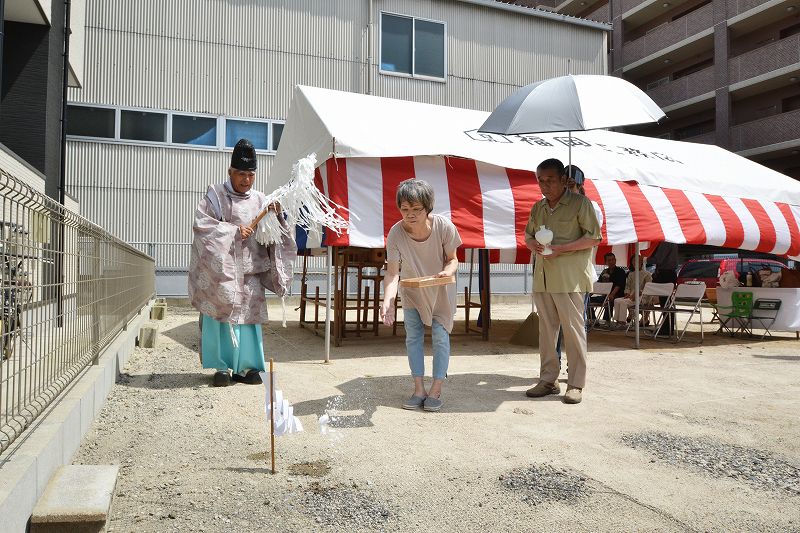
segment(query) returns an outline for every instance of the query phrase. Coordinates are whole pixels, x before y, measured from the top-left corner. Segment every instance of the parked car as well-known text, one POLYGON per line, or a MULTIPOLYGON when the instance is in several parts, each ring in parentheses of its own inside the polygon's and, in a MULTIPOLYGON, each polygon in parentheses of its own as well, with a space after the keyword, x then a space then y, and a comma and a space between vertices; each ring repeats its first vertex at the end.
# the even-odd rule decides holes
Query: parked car
POLYGON ((748 272, 752 274, 754 285, 760 284, 758 271, 767 268, 775 272, 779 271, 787 265, 775 260, 755 258, 726 258, 724 259, 697 259, 687 260, 679 269, 677 283, 683 283, 689 281, 704 281, 708 288, 717 288, 720 275, 729 270, 735 271, 741 283, 746 285, 746 277, 748 272))

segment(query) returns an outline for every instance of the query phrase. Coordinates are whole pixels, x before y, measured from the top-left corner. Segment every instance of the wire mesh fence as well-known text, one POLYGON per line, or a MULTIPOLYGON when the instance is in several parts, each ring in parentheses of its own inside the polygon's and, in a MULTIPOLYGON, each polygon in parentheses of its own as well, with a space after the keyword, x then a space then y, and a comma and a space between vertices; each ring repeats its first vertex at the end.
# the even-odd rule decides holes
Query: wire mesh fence
POLYGON ((0 293, 2 301, 0 320, 0 452, 4 451, 85 368, 95 362, 102 351, 155 294, 155 265, 152 258, 121 241, 105 231, 0 169, 0 293))

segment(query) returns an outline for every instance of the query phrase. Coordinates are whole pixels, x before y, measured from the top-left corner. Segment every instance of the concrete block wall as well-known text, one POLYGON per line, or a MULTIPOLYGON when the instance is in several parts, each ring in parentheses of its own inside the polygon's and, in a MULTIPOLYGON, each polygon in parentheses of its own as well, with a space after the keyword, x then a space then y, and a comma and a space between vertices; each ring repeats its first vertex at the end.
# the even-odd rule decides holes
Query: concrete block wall
POLYGON ((5 533, 20 533, 24 532, 33 509, 52 475, 59 466, 70 464, 83 436, 99 413, 120 371, 135 348, 136 339, 139 329, 149 318, 151 302, 140 311, 100 355, 98 364, 88 367, 53 403, 0 457, 0 532, 5 533))

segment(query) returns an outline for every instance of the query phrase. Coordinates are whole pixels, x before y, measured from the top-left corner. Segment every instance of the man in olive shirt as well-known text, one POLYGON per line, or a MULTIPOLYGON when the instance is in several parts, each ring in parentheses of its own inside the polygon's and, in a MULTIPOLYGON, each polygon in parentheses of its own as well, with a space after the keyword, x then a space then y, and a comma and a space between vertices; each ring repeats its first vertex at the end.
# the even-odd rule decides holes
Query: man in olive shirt
POLYGON ((600 227, 590 199, 566 189, 566 176, 563 164, 558 159, 548 159, 538 165, 536 175, 544 198, 533 205, 525 233, 526 244, 536 255, 534 274, 534 299, 539 317, 540 370, 539 383, 525 393, 529 398, 561 393, 558 378, 560 369, 555 348, 559 327, 563 328, 568 367, 568 386, 563 402, 568 403, 580 403, 585 382, 587 344, 584 323, 584 295, 591 291, 593 279, 592 249, 601 239, 600 227), (553 240, 550 247, 552 255, 541 255, 544 247, 534 239, 534 234, 542 225, 553 231, 553 240))

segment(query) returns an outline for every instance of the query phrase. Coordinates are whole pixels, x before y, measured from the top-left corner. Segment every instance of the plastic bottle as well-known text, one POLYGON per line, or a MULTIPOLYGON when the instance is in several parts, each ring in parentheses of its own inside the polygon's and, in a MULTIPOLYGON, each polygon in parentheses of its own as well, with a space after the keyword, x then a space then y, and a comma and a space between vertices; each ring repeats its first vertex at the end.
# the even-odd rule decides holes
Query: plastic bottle
POLYGON ((746 276, 746 286, 751 287, 752 287, 753 283, 753 277, 751 272, 748 272, 746 276))

